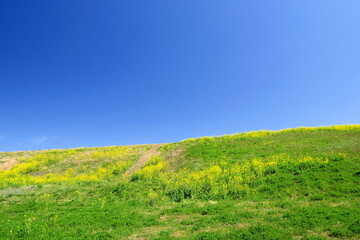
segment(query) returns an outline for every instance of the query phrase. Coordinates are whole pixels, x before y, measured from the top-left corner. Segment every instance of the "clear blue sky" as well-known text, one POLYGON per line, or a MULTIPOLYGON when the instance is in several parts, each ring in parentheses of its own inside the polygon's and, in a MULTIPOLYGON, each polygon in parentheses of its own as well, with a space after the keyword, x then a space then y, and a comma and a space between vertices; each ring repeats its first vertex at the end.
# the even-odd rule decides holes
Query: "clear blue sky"
POLYGON ((0 151, 24 150, 172 142, 192 137, 228 134, 251 130, 360 123, 360 0, 247 1, 231 0, 146 0, 103 1, 85 0, 18 0, 2 0, 0 8, 0 151))

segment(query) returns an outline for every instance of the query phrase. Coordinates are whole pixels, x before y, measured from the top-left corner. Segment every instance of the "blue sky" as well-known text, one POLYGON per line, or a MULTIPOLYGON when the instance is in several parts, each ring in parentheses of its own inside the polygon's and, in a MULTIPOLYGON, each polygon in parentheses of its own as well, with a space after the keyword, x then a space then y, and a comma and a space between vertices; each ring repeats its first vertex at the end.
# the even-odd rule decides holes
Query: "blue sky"
POLYGON ((223 1, 201 0, 146 0, 103 1, 85 0, 20 1, 4 0, 0 8, 0 151, 7 151, 136 144, 173 142, 192 137, 229 134, 251 130, 360 123, 360 1, 356 0, 248 1, 229 0, 223 1))

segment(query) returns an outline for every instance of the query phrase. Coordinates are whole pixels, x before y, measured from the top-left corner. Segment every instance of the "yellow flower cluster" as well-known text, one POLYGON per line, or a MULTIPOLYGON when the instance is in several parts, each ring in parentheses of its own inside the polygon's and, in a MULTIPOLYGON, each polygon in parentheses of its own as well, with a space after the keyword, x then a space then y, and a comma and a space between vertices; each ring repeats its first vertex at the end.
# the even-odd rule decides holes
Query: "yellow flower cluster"
POLYGON ((328 160, 323 157, 315 157, 307 156, 299 158, 292 158, 286 154, 278 154, 265 159, 254 158, 248 161, 237 163, 222 162, 218 165, 211 166, 207 169, 195 171, 184 169, 178 172, 164 171, 169 169, 168 163, 162 160, 153 165, 147 166, 136 173, 141 179, 161 182, 163 189, 166 193, 179 193, 186 197, 197 198, 205 195, 224 196, 233 194, 240 195, 247 191, 250 191, 250 184, 256 179, 262 176, 269 174, 274 170, 284 167, 289 168, 310 167, 327 164, 328 160))
MULTIPOLYGON (((37 184, 55 183, 62 182, 96 181, 104 180, 119 174, 123 172, 131 165, 131 161, 121 161, 122 157, 132 154, 135 154, 126 147, 108 147, 106 148, 96 149, 92 151, 80 151, 76 149, 43 152, 37 155, 26 158, 21 158, 19 163, 9 170, 4 171, 0 171, 0 186, 13 186, 37 184), (58 173, 45 171, 47 166, 57 166, 57 162, 72 161, 78 161, 83 159, 108 160, 114 159, 104 167, 100 167, 90 170, 86 173, 79 174, 78 171, 72 168, 68 168, 58 173), (39 171, 44 171, 39 174, 31 174, 39 171)), ((82 166, 82 170, 86 170, 86 166, 82 166)))
POLYGON ((100 148, 90 154, 89 158, 94 159, 111 159, 123 157, 125 155, 130 154, 128 147, 108 147, 104 148, 100 148))
POLYGON ((166 175, 165 170, 168 170, 170 167, 169 163, 162 160, 164 159, 158 156, 154 156, 149 162, 148 165, 143 168, 134 174, 138 177, 142 179, 150 180, 157 179, 162 176, 165 175, 166 175))

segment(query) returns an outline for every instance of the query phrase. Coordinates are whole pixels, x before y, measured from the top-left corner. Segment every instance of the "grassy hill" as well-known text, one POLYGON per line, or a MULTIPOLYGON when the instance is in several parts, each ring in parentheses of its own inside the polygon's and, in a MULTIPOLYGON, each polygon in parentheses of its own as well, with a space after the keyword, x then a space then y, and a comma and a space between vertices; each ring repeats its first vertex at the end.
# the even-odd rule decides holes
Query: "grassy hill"
POLYGON ((329 239, 360 239, 359 181, 360 177, 360 124, 328 127, 287 129, 279 131, 261 131, 215 137, 205 137, 168 144, 111 147, 0 153, 0 239, 329 239))

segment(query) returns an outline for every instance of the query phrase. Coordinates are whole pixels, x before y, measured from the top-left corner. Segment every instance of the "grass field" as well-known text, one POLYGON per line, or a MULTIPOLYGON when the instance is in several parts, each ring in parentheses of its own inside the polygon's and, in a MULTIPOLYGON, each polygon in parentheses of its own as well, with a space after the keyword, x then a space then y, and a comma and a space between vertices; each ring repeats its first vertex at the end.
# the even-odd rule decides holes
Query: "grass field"
POLYGON ((161 145, 155 152, 152 145, 129 146, 24 152, 0 152, 0 239, 284 239, 360 239, 360 187, 360 124, 328 127, 287 129, 279 131, 261 131, 215 137, 206 137, 161 145), (144 160, 146 153, 150 160, 129 172, 132 166, 144 160))

